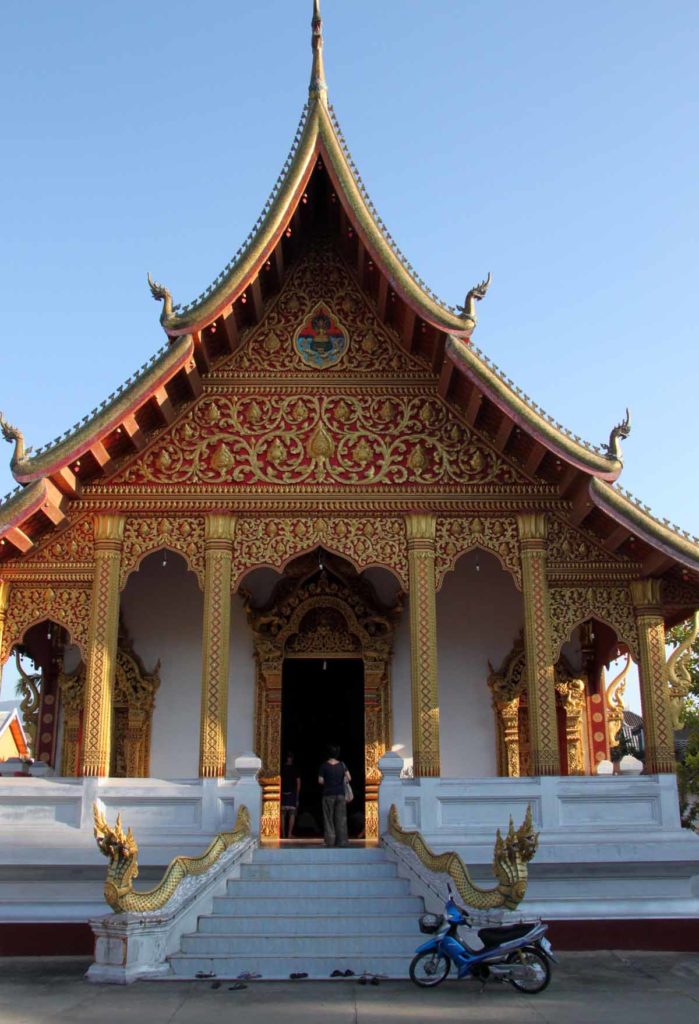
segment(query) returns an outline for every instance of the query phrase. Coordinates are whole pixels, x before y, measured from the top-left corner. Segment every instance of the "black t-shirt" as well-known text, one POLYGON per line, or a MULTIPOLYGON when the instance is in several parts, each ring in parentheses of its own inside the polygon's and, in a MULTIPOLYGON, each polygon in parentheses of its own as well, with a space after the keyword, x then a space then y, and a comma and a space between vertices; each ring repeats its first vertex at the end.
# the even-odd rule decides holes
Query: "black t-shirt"
POLYGON ((281 791, 286 794, 296 794, 297 788, 297 781, 299 776, 295 765, 284 765, 282 769, 282 782, 281 791))
POLYGON ((346 770, 346 766, 340 762, 333 764, 326 762, 321 765, 319 772, 319 776, 324 779, 323 796, 339 796, 344 795, 344 777, 346 770))

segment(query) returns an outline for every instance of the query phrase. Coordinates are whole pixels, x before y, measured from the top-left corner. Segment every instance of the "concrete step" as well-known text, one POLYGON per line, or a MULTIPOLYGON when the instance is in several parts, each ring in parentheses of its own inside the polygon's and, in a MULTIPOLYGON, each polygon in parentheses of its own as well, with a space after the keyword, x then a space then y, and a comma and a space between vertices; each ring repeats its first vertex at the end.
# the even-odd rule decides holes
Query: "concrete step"
POLYGON ((416 917, 423 912, 422 899, 408 895, 385 897, 355 896, 334 896, 318 897, 311 900, 307 897, 251 896, 243 897, 232 885, 229 890, 236 895, 215 897, 213 903, 213 913, 233 916, 238 918, 264 916, 277 917, 296 916, 310 913, 342 920, 352 916, 364 917, 370 915, 388 916, 409 915, 416 917))
MULTIPOLYGON (((198 920, 198 934, 250 935, 333 935, 341 922, 336 914, 300 914, 292 916, 262 916, 255 913, 236 916, 228 916, 221 914, 201 915, 198 920)), ((341 919, 342 935, 390 934, 419 934, 417 923, 421 908, 417 899, 415 909, 409 913, 397 913, 393 910, 396 901, 388 900, 383 914, 368 914, 346 915, 341 919)), ((312 903, 309 908, 316 910, 312 903)), ((308 905, 300 910, 309 909, 308 905)))
POLYGON ((250 880, 242 878, 227 881, 227 895, 239 895, 243 897, 303 897, 310 899, 321 897, 409 896, 409 884, 407 880, 399 878, 369 878, 349 880, 339 876, 332 879, 317 879, 278 881, 273 882, 250 880))
POLYGON ((380 934, 346 935, 320 932, 309 935, 278 935, 260 932, 256 935, 203 934, 197 933, 182 936, 181 953, 216 957, 238 955, 285 956, 302 956, 315 957, 319 955, 332 956, 373 955, 411 956, 420 943, 420 933, 416 923, 408 935, 380 934))
POLYGON ((393 978, 405 978, 414 952, 424 939, 418 928, 418 916, 424 910, 423 901, 410 895, 409 881, 398 877, 397 869, 381 849, 306 847, 256 850, 251 864, 241 865, 241 877, 228 880, 225 895, 213 898, 212 913, 198 917, 197 932, 181 937, 181 951, 169 958, 175 977, 194 978, 200 971, 227 980, 249 970, 268 979, 288 979, 292 973, 303 973, 314 979, 328 979, 335 970, 384 975, 393 978))
POLYGON ((397 867, 393 863, 370 862, 366 864, 351 862, 340 864, 328 862, 312 862, 296 861, 292 863, 255 863, 241 865, 241 879, 248 880, 279 881, 296 880, 308 880, 319 881, 341 877, 344 880, 351 880, 393 878, 397 878, 397 867))
POLYGON ((265 980, 284 980, 289 978, 290 974, 302 972, 308 975, 309 980, 327 980, 334 970, 352 970, 357 977, 363 974, 375 974, 397 979, 407 979, 409 963, 413 956, 374 955, 361 952, 353 955, 337 956, 264 956, 260 955, 212 956, 205 957, 185 954, 175 954, 169 958, 174 974, 178 977, 193 979, 198 972, 212 972, 219 979, 232 980, 245 971, 259 973, 265 980))
POLYGON ((296 862, 315 863, 385 863, 386 859, 384 851, 379 848, 365 848, 357 847, 335 848, 330 849, 322 846, 312 846, 308 845, 301 847, 260 848, 255 851, 254 863, 292 863, 296 862))

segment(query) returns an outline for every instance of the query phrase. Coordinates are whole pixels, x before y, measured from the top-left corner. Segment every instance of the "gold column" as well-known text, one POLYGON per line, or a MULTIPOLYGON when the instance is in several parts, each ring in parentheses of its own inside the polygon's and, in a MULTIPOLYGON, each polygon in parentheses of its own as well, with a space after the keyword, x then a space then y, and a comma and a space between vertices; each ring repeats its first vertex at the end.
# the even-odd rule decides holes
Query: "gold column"
POLYGON ((109 771, 110 759, 112 709, 116 662, 119 611, 119 579, 125 517, 113 514, 100 514, 95 517, 94 525, 95 547, 95 570, 91 598, 85 694, 83 756, 83 775, 88 776, 107 776, 109 771))
POLYGON ((275 651, 268 660, 264 660, 264 652, 258 648, 257 655, 258 660, 257 673, 256 749, 262 761, 262 769, 258 777, 262 792, 262 802, 260 832, 261 839, 278 839, 280 834, 281 757, 282 660, 275 651))
POLYGON ((646 579, 633 582, 631 586, 631 594, 634 606, 639 644, 639 672, 645 744, 645 771, 649 773, 667 773, 675 771, 675 762, 670 697, 666 671, 665 642, 665 631, 660 592, 660 580, 646 579))
POLYGON ((416 777, 438 777, 440 773, 439 715, 437 660, 435 561, 435 517, 428 514, 410 514, 406 518, 409 571, 411 650, 413 749, 414 773, 416 777))
POLYGON ((221 777, 225 775, 227 722, 229 655, 230 640, 231 570, 235 517, 222 513, 207 515, 205 527, 205 556, 206 562, 204 607, 200 747, 200 777, 221 777))
POLYGON ((367 840, 379 840, 378 794, 381 777, 378 762, 384 752, 381 692, 382 683, 385 675, 385 663, 372 661, 365 658, 364 718, 365 732, 365 836, 367 840))
POLYGON ((530 739, 530 773, 535 776, 560 774, 555 697, 555 675, 552 655, 548 588, 546 576, 546 516, 539 513, 526 513, 517 516, 521 548, 522 574, 524 609, 524 627, 530 739))
MULTIPOLYGON (((0 580, 0 653, 3 649, 3 643, 4 631, 9 601, 10 585, 7 581, 0 580)), ((2 678, 3 663, 0 660, 0 683, 2 678)))
POLYGON ((496 701, 495 706, 497 721, 499 748, 500 775, 508 777, 520 777, 519 720, 519 710, 520 698, 516 697, 509 701, 496 701))

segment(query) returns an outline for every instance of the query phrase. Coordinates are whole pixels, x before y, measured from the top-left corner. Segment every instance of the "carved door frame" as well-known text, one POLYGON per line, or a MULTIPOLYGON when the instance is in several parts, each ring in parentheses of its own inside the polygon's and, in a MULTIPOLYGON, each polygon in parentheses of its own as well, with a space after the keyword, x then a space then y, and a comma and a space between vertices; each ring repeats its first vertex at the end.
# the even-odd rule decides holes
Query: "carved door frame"
POLYGON ((378 615, 355 597, 345 584, 321 579, 320 583, 301 587, 292 598, 283 601, 279 610, 263 613, 248 611, 253 629, 256 665, 255 732, 256 748, 263 762, 260 780, 262 790, 261 839, 275 840, 279 837, 280 825, 282 673, 285 658, 354 658, 364 663, 365 835, 368 840, 379 839, 378 796, 380 777, 378 761, 391 744, 392 718, 390 691, 390 667, 395 617, 378 615))

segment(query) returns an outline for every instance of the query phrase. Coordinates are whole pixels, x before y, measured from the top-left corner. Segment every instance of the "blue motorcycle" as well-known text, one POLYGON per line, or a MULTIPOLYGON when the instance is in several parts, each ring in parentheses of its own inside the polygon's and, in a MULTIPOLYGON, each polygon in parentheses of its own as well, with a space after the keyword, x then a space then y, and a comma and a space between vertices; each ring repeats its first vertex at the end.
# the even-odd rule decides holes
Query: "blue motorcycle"
POLYGON ((434 987, 446 979, 453 963, 459 979, 471 977, 484 983, 491 979, 509 983, 521 992, 533 994, 543 991, 551 980, 551 963, 557 962, 550 943, 545 937, 547 925, 537 922, 482 928, 477 933, 484 947, 475 951, 458 935, 459 926, 471 927, 472 923, 465 909, 456 904, 450 891, 443 915, 423 914, 419 922, 421 932, 434 936, 418 948, 409 968, 410 979, 419 987, 434 987))

